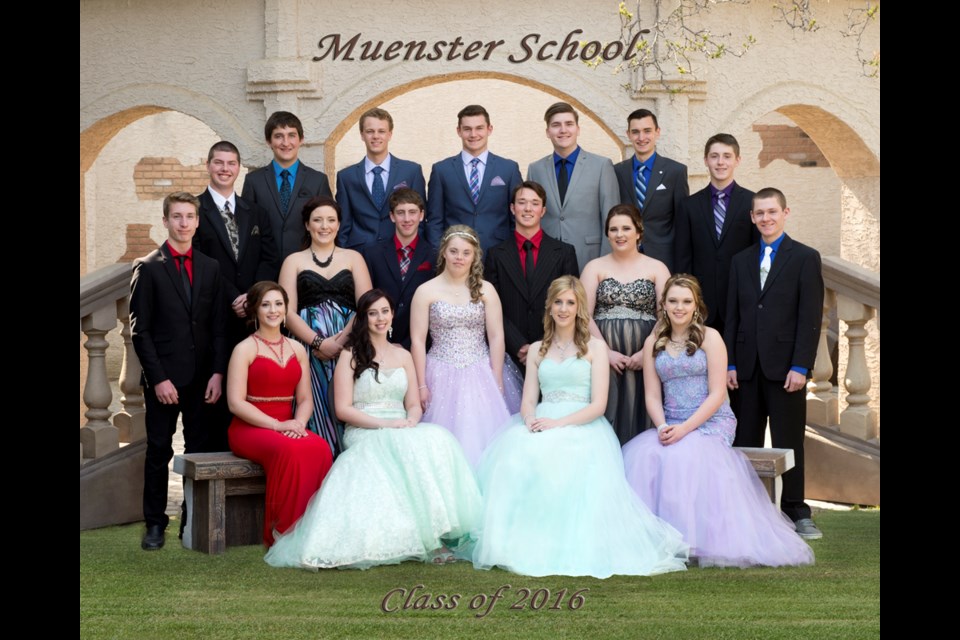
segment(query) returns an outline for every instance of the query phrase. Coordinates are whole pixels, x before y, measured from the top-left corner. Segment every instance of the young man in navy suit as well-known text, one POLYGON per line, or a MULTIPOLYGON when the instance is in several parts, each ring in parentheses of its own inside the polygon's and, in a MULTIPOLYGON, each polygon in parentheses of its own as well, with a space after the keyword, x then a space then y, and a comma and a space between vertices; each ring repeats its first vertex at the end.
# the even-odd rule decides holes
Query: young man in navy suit
POLYGON ((390 337, 391 341, 410 349, 409 323, 410 319, 410 305, 415 291, 420 285, 434 277, 437 252, 420 233, 420 226, 424 216, 424 203, 420 194, 409 188, 400 188, 392 192, 389 200, 390 218, 396 229, 391 237, 376 244, 367 245, 362 250, 374 287, 382 289, 393 299, 396 307, 390 337))
POLYGON ((422 200, 426 201, 426 188, 421 166, 416 163, 400 159, 390 154, 388 149, 394 127, 393 117, 386 110, 375 108, 362 113, 359 122, 360 133, 366 149, 366 157, 358 163, 338 172, 336 181, 337 187, 336 199, 342 210, 342 219, 338 236, 340 246, 360 250, 366 245, 375 244, 391 238, 394 233, 394 226, 391 222, 389 197, 397 189, 410 188, 417 192, 422 200))
POLYGON ((543 321, 547 291, 553 280, 564 275, 579 275, 576 248, 572 245, 555 239, 545 233, 541 227, 541 222, 546 212, 547 195, 543 186, 534 181, 525 181, 515 188, 510 208, 515 218, 515 230, 511 237, 491 249, 486 255, 484 276, 498 292, 502 303, 506 348, 507 352, 521 368, 525 366, 529 345, 543 338, 543 321))
POLYGON ((790 212, 784 194, 776 188, 764 188, 754 195, 751 219, 759 231, 760 242, 737 254, 732 260, 727 305, 724 337, 728 354, 727 387, 739 390, 739 406, 735 446, 762 447, 768 417, 773 447, 794 449, 795 467, 783 475, 781 510, 794 521, 798 535, 808 539, 821 538, 822 534, 811 518, 811 511, 804 501, 804 445, 806 414, 805 391, 808 373, 814 365, 820 333, 824 290, 820 256, 817 251, 790 238, 784 231, 785 222, 790 212))
POLYGON ((436 247, 445 229, 456 224, 467 224, 478 233, 481 249, 485 251, 508 238, 513 227, 510 211, 511 194, 522 181, 518 165, 515 161, 496 156, 488 151, 488 140, 493 131, 488 112, 481 105, 469 105, 458 113, 457 135, 461 138, 463 148, 459 154, 433 164, 428 186, 426 237, 436 247))
POLYGON ((661 133, 656 115, 646 109, 637 109, 628 116, 627 135, 634 148, 634 156, 615 165, 615 171, 619 185, 621 203, 635 205, 641 210, 644 229, 642 249, 645 254, 664 262, 671 273, 677 272, 674 261, 674 226, 675 212, 681 201, 689 195, 687 166, 656 153, 657 143, 661 133))
POLYGON ((735 137, 725 133, 718 133, 707 140, 704 150, 704 162, 709 172, 710 182, 705 188, 683 200, 677 210, 675 224, 675 249, 676 273, 690 273, 699 280, 708 312, 706 324, 723 333, 731 261, 736 254, 759 241, 759 234, 751 219, 753 192, 742 187, 734 181, 734 173, 740 162, 740 147, 735 137))
POLYGON ((268 118, 264 130, 266 141, 273 153, 273 162, 246 175, 242 194, 243 199, 267 209, 277 244, 280 264, 290 254, 300 250, 304 232, 301 214, 303 207, 310 198, 321 195, 332 196, 327 176, 323 173, 305 165, 297 158, 304 139, 303 125, 295 114, 279 110, 268 118))
POLYGON ((205 405, 213 405, 220 397, 229 355, 226 343, 219 263, 191 247, 199 222, 199 201, 191 194, 180 192, 168 195, 163 201, 163 223, 169 237, 161 247, 134 263, 131 285, 130 310, 131 339, 142 367, 147 443, 144 470, 143 508, 146 530, 141 545, 144 550, 160 549, 164 544, 164 532, 169 520, 165 512, 167 500, 168 465, 173 455, 172 440, 178 417, 182 414, 186 453, 209 451, 205 405))

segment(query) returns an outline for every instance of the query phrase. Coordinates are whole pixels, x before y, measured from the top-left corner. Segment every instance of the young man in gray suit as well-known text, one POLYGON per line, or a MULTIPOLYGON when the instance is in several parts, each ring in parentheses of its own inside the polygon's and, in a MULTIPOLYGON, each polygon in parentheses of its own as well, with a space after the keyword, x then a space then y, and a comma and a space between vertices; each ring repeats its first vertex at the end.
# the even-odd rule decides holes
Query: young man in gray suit
POLYGON ((393 239, 395 228, 391 218, 390 197, 396 190, 407 188, 414 190, 426 202, 426 187, 421 166, 414 162, 400 159, 389 153, 389 145, 394 127, 393 117, 385 109, 375 108, 362 113, 359 120, 360 133, 366 149, 366 155, 363 160, 338 172, 336 179, 337 188, 336 199, 341 208, 342 218, 338 237, 340 246, 357 250, 393 239))
POLYGON ((544 186, 546 193, 546 213, 542 222, 543 229, 554 238, 572 244, 575 248, 580 269, 589 261, 609 251, 609 244, 604 241, 604 223, 606 215, 613 206, 620 204, 617 183, 612 162, 607 158, 590 153, 578 147, 579 115, 569 103, 559 102, 550 106, 545 113, 546 132, 555 152, 531 164, 528 169, 528 179, 544 186))
POLYGON ((634 156, 616 165, 615 169, 620 191, 620 203, 635 205, 641 210, 644 227, 643 252, 665 263, 671 273, 675 272, 674 251, 674 224, 675 212, 683 199, 689 195, 688 172, 685 165, 660 155, 655 151, 661 133, 656 115, 646 109, 637 109, 629 115, 627 135, 634 147, 634 156))
POLYGON ((295 114, 279 110, 269 116, 264 129, 265 138, 274 155, 273 162, 246 175, 241 196, 244 200, 257 204, 267 210, 278 248, 280 264, 290 254, 299 250, 305 233, 300 212, 310 198, 321 195, 332 196, 327 176, 299 161, 298 154, 304 138, 302 123, 295 114))

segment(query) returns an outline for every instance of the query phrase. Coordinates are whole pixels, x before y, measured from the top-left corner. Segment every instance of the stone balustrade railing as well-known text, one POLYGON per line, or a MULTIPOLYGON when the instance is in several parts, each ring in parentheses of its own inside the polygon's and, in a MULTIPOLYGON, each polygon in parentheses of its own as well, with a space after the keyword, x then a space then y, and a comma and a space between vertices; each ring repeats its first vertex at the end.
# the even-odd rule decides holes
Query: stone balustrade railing
POLYGON ((143 396, 140 384, 141 367, 130 340, 129 304, 131 265, 127 263, 108 266, 80 278, 80 329, 87 338, 83 345, 86 351, 87 375, 83 391, 83 401, 87 408, 84 414, 86 421, 80 427, 81 460, 100 457, 118 448, 120 442, 133 442, 145 437, 143 396), (106 361, 107 349, 111 346, 105 336, 116 327, 120 321, 123 351, 119 382, 122 409, 113 415, 110 409, 113 397, 106 361))
POLYGON ((876 315, 877 338, 880 330, 880 275, 835 256, 828 256, 823 259, 823 272, 825 291, 821 338, 807 398, 807 419, 809 424, 837 428, 842 432, 864 440, 879 439, 879 416, 877 410, 870 406, 871 374, 865 344, 868 333, 865 324, 876 315), (846 325, 845 333, 837 339, 846 341, 840 350, 838 380, 845 390, 847 407, 839 412, 839 393, 831 382, 834 370, 828 343, 828 325, 835 309, 837 317, 846 325))

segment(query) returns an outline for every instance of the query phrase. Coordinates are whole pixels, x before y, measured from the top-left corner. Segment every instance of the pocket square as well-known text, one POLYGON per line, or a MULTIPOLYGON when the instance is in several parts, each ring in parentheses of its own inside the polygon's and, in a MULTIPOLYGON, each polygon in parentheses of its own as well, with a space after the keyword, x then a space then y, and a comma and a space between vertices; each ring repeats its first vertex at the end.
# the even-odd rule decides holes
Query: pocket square
POLYGON ((426 271, 430 271, 432 270, 432 266, 429 261, 425 261, 419 265, 416 270, 417 272, 426 271))
POLYGON ((495 176, 491 181, 490 185, 493 186, 506 186, 506 184, 503 179, 499 176, 495 176))
POLYGON ((259 236, 260 234, 260 230, 258 225, 255 225, 252 229, 250 235, 251 236, 259 236))
POLYGON ((402 181, 394 186, 393 189, 394 191, 403 188, 408 188, 408 185, 406 181, 402 181))
POLYGON ((666 190, 667 187, 662 183, 657 186, 656 191, 662 190, 666 190))

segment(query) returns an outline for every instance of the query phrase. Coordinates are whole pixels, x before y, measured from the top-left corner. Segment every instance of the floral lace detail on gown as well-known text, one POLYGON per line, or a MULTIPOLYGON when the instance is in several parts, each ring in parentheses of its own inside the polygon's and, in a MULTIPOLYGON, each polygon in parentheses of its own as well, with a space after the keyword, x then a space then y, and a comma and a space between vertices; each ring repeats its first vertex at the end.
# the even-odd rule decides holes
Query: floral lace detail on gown
MULTIPOLYGON (((666 422, 671 425, 682 422, 691 416, 702 404, 708 395, 707 361, 705 352, 700 348, 690 357, 684 352, 674 358, 665 350, 659 353, 655 360, 655 367, 662 382, 663 403, 666 422)), ((728 446, 732 446, 736 431, 736 419, 728 402, 724 401, 721 407, 698 429, 706 433, 720 436, 728 446)))
POLYGON ((640 279, 627 283, 622 283, 611 277, 607 277, 597 285, 595 315, 595 320, 620 319, 645 320, 656 321, 656 292, 654 283, 646 279, 640 279))

